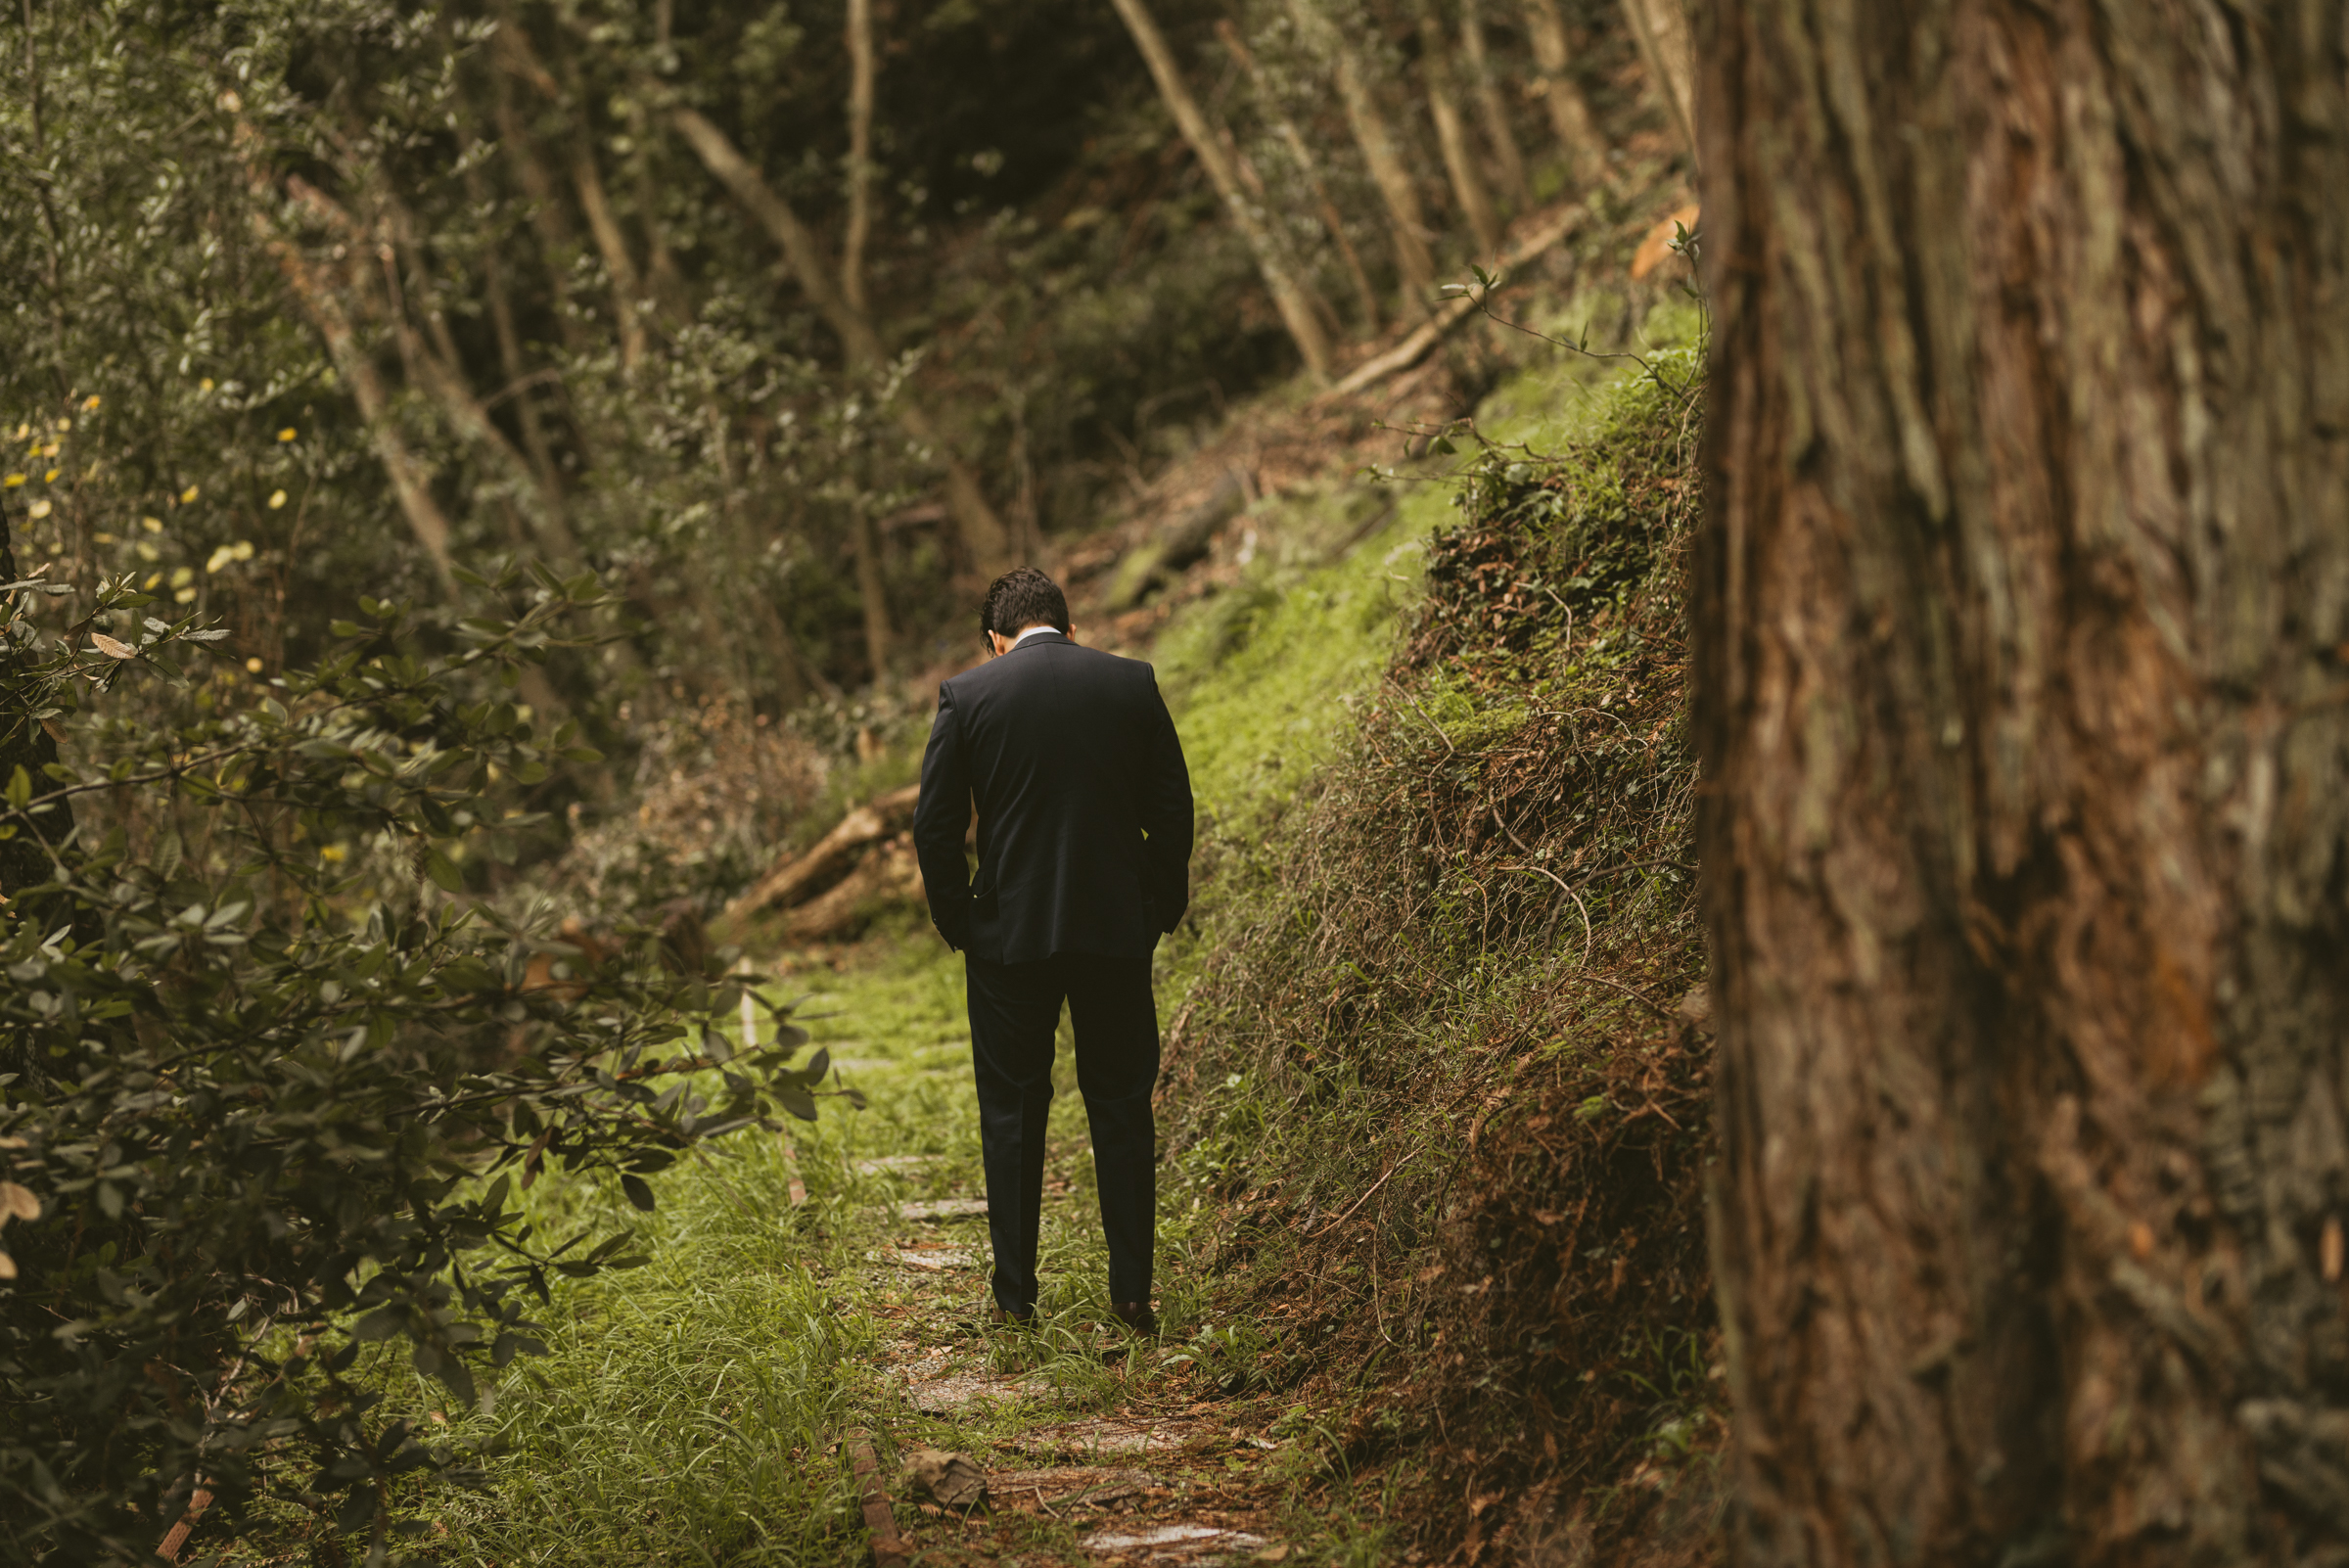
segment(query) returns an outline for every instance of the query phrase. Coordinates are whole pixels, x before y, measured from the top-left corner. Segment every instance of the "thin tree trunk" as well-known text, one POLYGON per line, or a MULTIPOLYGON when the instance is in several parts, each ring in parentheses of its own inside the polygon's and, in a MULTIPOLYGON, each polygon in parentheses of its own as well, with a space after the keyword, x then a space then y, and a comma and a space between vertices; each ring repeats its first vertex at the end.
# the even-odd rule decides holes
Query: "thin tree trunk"
POLYGON ((297 300, 325 342, 339 376, 351 392, 378 458, 392 483, 400 510, 419 545, 423 548, 445 594, 454 599, 457 589, 451 554, 449 523, 430 491, 428 474, 410 452, 392 416, 390 398, 373 359, 358 343, 337 290, 318 277, 297 245, 277 233, 264 215, 267 208, 256 206, 254 221, 265 247, 274 254, 297 300))
POLYGON ((2336 5, 2252 0, 2206 27, 2141 0, 1929 0, 1887 10, 1720 0, 1702 38, 1704 278, 1713 307, 1708 519, 1696 575, 1703 853, 1720 1048, 1715 1259, 1731 1393, 1735 1559, 1748 1565, 2053 1563, 2097 1568, 2349 1560, 2349 1297, 2342 1229, 2349 1199, 2349 101, 2336 5))
POLYGON ((865 256, 871 221, 870 202, 873 171, 871 138, 875 102, 876 70, 870 0, 848 0, 847 43, 852 67, 848 182, 848 212, 841 266, 843 299, 858 313, 869 310, 865 290, 865 256))
POLYGON ((646 339, 638 314, 642 285, 624 238, 609 204, 588 137, 583 130, 574 135, 570 173, 592 237, 611 279, 613 307, 620 342, 623 371, 633 372, 645 358, 646 339))
POLYGON ((1573 178, 1586 184, 1598 180, 1603 173, 1606 145, 1583 92, 1570 72, 1571 51, 1568 31, 1555 0, 1524 0, 1524 14, 1543 87, 1543 103, 1573 178))
MULTIPOLYGON (((644 358, 646 341, 639 315, 644 285, 609 200, 593 151, 594 137, 578 107, 580 96, 576 79, 569 81, 569 91, 537 59, 517 20, 507 11, 496 37, 504 63, 545 98, 562 108, 571 119, 566 139, 570 148, 569 174, 591 237, 611 281, 613 313, 620 340, 623 371, 633 371, 644 358)), ((567 78, 573 74, 567 62, 563 63, 567 78)))
POLYGON ((570 273, 566 262, 575 243, 556 181, 537 155, 534 144, 513 99, 508 73, 520 75, 549 99, 559 97, 559 88, 516 42, 518 24, 509 13, 503 15, 497 35, 499 69, 490 71, 494 113, 501 146, 512 162, 538 236, 548 288, 557 305, 553 312, 565 348, 576 354, 583 346, 579 327, 566 306, 570 300, 570 273))
POLYGON ((1331 349, 1306 284, 1293 274, 1278 245, 1242 190, 1239 173, 1184 82, 1172 52, 1141 0, 1113 0, 1184 137, 1208 172, 1234 222, 1251 248, 1268 292, 1311 375, 1318 383, 1329 379, 1331 349))
POLYGON ((881 681, 889 669, 894 638, 887 606, 885 583, 881 568, 880 549, 872 520, 860 506, 854 509, 852 530, 854 561, 871 679, 881 681))
POLYGON ((1689 26, 1682 0, 1622 0, 1624 15, 1681 143, 1694 156, 1696 149, 1694 94, 1694 67, 1689 26))
MULTIPOLYGON (((62 800, 29 826, 22 824, 13 836, 0 842, 0 899, 16 899, 23 889, 50 881, 53 875, 53 853, 71 833, 74 822, 70 800, 62 800)), ((6 787, 20 767, 25 771, 37 795, 50 787, 43 768, 59 760, 55 738, 29 709, 0 709, 0 787, 6 787)), ((19 522, 8 514, 7 492, 0 492, 0 582, 23 579, 10 545, 19 522)), ((0 1043, 0 1060, 9 1071, 23 1072, 34 1066, 16 1057, 17 1040, 0 1043)), ((24 658, 27 649, 12 638, 0 637, 0 662, 24 658)), ((0 692, 10 689, 8 683, 0 682, 0 692)))
MULTIPOLYGON (((521 339, 505 278, 498 245, 493 241, 483 248, 481 261, 484 292, 486 296, 499 352, 500 372, 515 402, 518 422, 550 517, 568 549, 564 553, 576 552, 565 509, 561 475, 524 361, 521 339)), ((491 200, 486 181, 479 162, 467 155, 465 162, 468 197, 480 210, 488 210, 491 200)), ((469 155, 472 143, 468 135, 464 145, 469 155)))
POLYGON ((1454 196, 1469 224, 1480 252, 1488 257, 1497 256, 1502 241, 1501 224, 1478 169, 1461 111, 1458 88, 1446 30, 1434 0, 1416 0, 1415 9, 1421 44, 1421 69, 1441 151, 1454 196))
MULTIPOLYGON (((705 165, 768 231, 784 253, 804 292, 840 338, 852 367, 878 372, 888 357, 866 314, 851 307, 834 283, 813 234, 714 123, 693 109, 677 109, 672 119, 705 165)), ((967 549, 982 572, 990 576, 1009 566, 1007 531, 969 468, 953 453, 927 413, 908 392, 901 391, 894 406, 898 423, 912 438, 931 448, 946 475, 949 506, 967 549)))
POLYGON ((1354 289, 1364 329, 1376 333, 1381 316, 1377 294, 1357 247, 1352 242, 1342 210, 1337 207, 1320 175, 1316 161, 1299 128, 1274 100, 1256 60, 1233 23, 1226 19, 1217 22, 1218 34, 1249 76, 1277 133, 1282 139, 1313 195, 1324 226, 1338 248, 1354 289))
POLYGON ((1510 121, 1507 105, 1490 59, 1481 0, 1462 0, 1460 11, 1461 58, 1504 192, 1520 210, 1531 205, 1531 192, 1523 156, 1510 121))
POLYGON ((1330 64, 1352 133, 1389 212, 1389 230, 1403 283, 1407 315, 1414 319, 1428 313, 1436 295, 1436 266, 1427 242, 1429 231, 1409 166, 1371 91, 1359 58, 1341 32, 1329 23, 1317 0, 1289 0, 1290 14, 1312 49, 1330 64))

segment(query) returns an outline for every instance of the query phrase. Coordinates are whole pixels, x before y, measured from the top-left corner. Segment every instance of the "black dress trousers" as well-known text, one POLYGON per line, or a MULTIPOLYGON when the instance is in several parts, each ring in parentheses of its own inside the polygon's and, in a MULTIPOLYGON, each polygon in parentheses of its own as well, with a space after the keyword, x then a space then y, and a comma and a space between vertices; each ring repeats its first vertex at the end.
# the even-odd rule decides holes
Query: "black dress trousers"
POLYGON ((1056 1032, 1064 999, 1071 1013, 1079 1083, 1089 1123, 1113 1302, 1148 1302, 1152 1285, 1155 1209, 1155 1132, 1151 1099, 1161 1058, 1148 952, 1127 955, 1065 953, 1023 963, 997 963, 966 954, 966 980, 992 1248, 994 1300, 1008 1312, 1027 1313, 1036 1305, 1040 1204, 1056 1032))

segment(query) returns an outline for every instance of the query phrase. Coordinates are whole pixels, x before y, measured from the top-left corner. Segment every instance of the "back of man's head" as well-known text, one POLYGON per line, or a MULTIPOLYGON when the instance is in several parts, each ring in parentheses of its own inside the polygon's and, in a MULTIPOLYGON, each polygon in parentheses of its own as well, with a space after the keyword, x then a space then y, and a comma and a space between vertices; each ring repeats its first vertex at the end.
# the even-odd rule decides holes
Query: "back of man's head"
POLYGON ((1032 567, 1018 567, 996 578, 990 586, 983 604, 982 632, 1011 637, 1030 626, 1046 624, 1066 635, 1071 623, 1066 598, 1061 588, 1045 573, 1032 567))

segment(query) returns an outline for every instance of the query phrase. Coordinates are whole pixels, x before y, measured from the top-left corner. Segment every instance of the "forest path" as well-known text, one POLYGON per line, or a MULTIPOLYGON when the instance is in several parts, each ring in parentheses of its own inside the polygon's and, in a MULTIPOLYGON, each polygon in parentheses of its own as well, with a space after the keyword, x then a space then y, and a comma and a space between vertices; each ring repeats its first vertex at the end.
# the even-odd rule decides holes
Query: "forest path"
MULTIPOLYGON (((1217 1330, 1202 1321, 1199 1279, 1186 1265, 1189 1224, 1162 1174, 1161 1341, 1136 1342, 1111 1319, 1089 1147, 1064 1024, 1051 1126, 1040 1266, 1044 1287, 1036 1324, 1020 1329, 987 1326, 989 1250, 960 965, 923 931, 843 951, 838 972, 802 970, 777 984, 781 994, 811 985, 814 1042, 832 1051, 839 1082, 870 1096, 864 1113, 826 1106, 820 1137, 855 1195, 834 1213, 846 1232, 827 1284, 852 1339, 871 1347, 847 1372, 847 1404, 871 1437, 898 1542, 876 1541, 879 1561, 927 1564, 1086 1563, 1195 1565, 1281 1562, 1298 1554, 1295 1538, 1327 1530, 1300 1498, 1307 1460, 1281 1427, 1279 1406, 1222 1395, 1211 1380, 1217 1330), (950 1481, 925 1488, 909 1471, 918 1455, 961 1454, 950 1481)), ((824 1172, 809 1171, 811 1202, 823 1198, 824 1172)))

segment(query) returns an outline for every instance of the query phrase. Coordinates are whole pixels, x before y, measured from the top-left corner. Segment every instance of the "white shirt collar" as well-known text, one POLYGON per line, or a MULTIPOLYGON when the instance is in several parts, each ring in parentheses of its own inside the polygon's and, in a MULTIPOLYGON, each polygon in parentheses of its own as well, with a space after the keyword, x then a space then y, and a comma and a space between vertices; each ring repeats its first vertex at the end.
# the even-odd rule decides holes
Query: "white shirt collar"
POLYGON ((1047 625, 1033 626, 1022 632, 1014 640, 1010 647, 1015 648, 1030 638, 1042 634, 1060 635, 1057 628, 1047 625))

